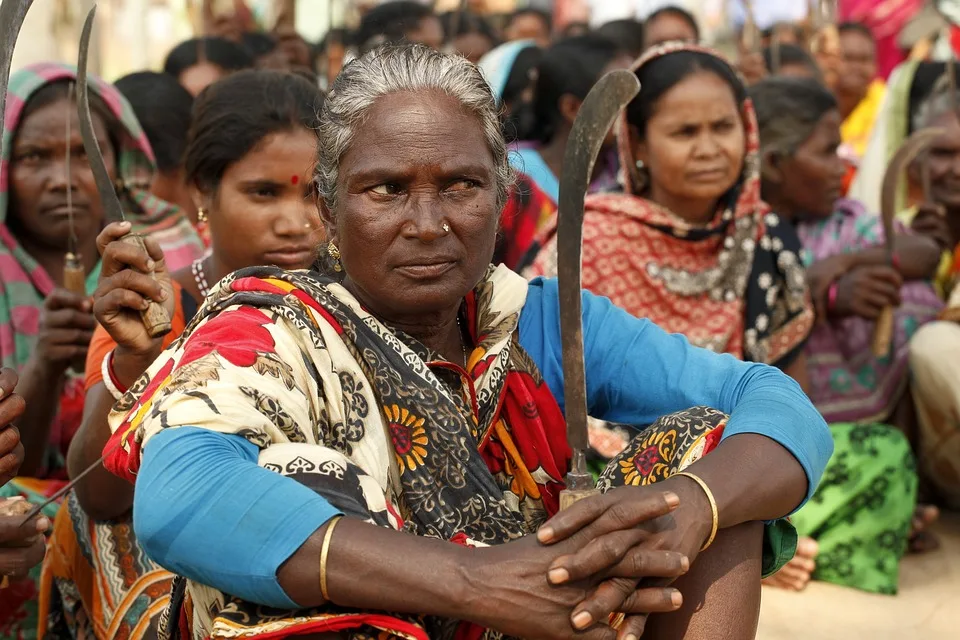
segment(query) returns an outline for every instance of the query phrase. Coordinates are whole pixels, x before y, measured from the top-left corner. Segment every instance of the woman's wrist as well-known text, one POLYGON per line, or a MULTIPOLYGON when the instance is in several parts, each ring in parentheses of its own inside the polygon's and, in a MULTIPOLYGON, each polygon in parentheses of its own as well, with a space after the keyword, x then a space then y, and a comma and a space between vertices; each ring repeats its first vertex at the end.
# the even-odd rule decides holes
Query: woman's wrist
POLYGON ((696 481, 687 476, 673 476, 663 483, 663 488, 674 492, 680 497, 680 502, 673 515, 679 527, 687 528, 696 533, 700 546, 707 542, 711 535, 714 523, 713 508, 706 494, 696 481))
POLYGON ((120 344, 113 350, 109 365, 114 382, 121 391, 129 389, 159 356, 161 350, 153 350, 149 353, 140 353, 128 350, 120 344))

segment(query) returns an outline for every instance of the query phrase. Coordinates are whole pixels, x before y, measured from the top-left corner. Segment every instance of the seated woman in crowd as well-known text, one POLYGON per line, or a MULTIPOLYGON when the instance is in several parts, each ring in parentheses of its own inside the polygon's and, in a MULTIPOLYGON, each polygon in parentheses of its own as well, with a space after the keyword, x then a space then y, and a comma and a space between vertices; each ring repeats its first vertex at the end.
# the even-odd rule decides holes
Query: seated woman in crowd
MULTIPOLYGON (((586 35, 561 40, 545 50, 539 66, 533 97, 532 128, 518 133, 521 140, 518 153, 511 153, 510 161, 514 168, 530 177, 542 191, 556 204, 559 194, 559 178, 562 169, 563 157, 572 127, 582 101, 599 78, 609 71, 628 67, 632 60, 612 42, 598 35, 586 35)), ((590 188, 591 192, 607 190, 616 186, 617 165, 612 136, 610 143, 597 160, 590 188)))
POLYGON ((175 47, 168 55, 164 63, 164 72, 175 78, 195 97, 206 87, 232 72, 252 68, 254 64, 254 58, 242 45, 226 39, 217 37, 204 37, 185 41, 175 47))
MULTIPOLYGON (((103 207, 84 154, 75 104, 68 99, 76 71, 66 66, 45 64, 28 67, 12 75, 2 145, 5 191, 0 192, 0 279, 3 288, 0 297, 0 363, 20 372, 19 392, 28 405, 20 424, 30 426, 21 432, 26 456, 20 471, 23 476, 0 488, 0 496, 20 495, 40 503, 62 486, 67 476, 65 457, 71 439, 79 427, 83 408, 82 375, 87 348, 95 323, 90 295, 96 287, 101 266, 95 238, 105 224, 103 207), (65 253, 74 248, 87 275, 87 296, 64 289, 65 253), (72 139, 66 143, 67 118, 72 118, 72 139), (72 213, 67 207, 67 189, 72 193, 72 213), (71 172, 67 173, 66 154, 71 153, 71 172)), ((94 127, 104 156, 133 230, 156 235, 162 248, 182 265, 200 256, 204 248, 188 220, 178 210, 155 198, 136 184, 143 168, 153 168, 151 149, 127 102, 111 87, 90 76, 91 107, 94 127)), ((17 635, 20 630, 36 628, 38 567, 27 581, 4 593, 3 616, 0 620, 0 635, 17 635)), ((44 511, 51 519, 56 513, 56 504, 44 511)))
MULTIPOLYGON (((322 227, 316 211, 312 172, 316 156, 316 127, 323 96, 314 85, 299 76, 267 71, 243 71, 213 84, 197 101, 185 159, 185 176, 208 223, 212 239, 211 254, 172 274, 162 299, 160 284, 141 273, 150 258, 165 272, 162 251, 148 240, 149 255, 116 240, 126 228, 111 224, 100 234, 99 247, 103 255, 103 272, 93 308, 99 322, 87 355, 84 422, 70 446, 68 461, 72 476, 99 460, 110 433, 106 418, 120 389, 127 389, 183 330, 212 287, 225 275, 248 266, 274 264, 290 270, 310 267, 322 240, 322 227), (175 327, 166 337, 150 340, 138 312, 144 299, 164 300, 175 327), (254 102, 244 99, 252 94, 262 97, 254 102)), ((45 563, 40 632, 58 637, 139 638, 155 634, 157 619, 169 601, 171 575, 150 561, 139 547, 130 523, 134 486, 100 468, 81 481, 58 514, 45 563)))
MULTIPOLYGON (((813 500, 792 519, 801 534, 817 540, 820 549, 814 578, 881 593, 896 593, 899 561, 904 552, 916 501, 917 482, 914 462, 905 433, 912 433, 915 415, 908 391, 910 342, 917 329, 935 318, 942 304, 928 282, 936 270, 940 252, 933 241, 923 236, 899 235, 896 239, 896 266, 888 263, 880 217, 866 212, 861 203, 840 198, 846 165, 839 155, 841 117, 837 101, 829 91, 814 80, 774 79, 755 84, 750 93, 758 114, 763 166, 762 196, 799 234, 818 319, 806 348, 809 396, 831 426, 837 452, 813 500), (879 358, 872 353, 872 341, 878 315, 887 306, 896 306, 894 339, 890 354, 879 358)), ((922 508, 918 514, 923 524, 936 513, 922 508)))
MULTIPOLYGON (((504 136, 509 141, 515 140, 520 131, 529 130, 534 120, 532 102, 534 88, 543 51, 531 39, 505 43, 484 56, 478 65, 488 83, 500 109, 504 136)), ((493 260, 494 265, 502 263, 512 269, 519 270, 537 234, 552 221, 557 209, 555 201, 545 194, 531 178, 519 172, 509 191, 508 200, 501 217, 501 227, 493 260)))
MULTIPOLYGON (((876 212, 880 210, 881 183, 888 163, 896 151, 913 132, 914 122, 920 106, 932 92, 938 81, 945 76, 946 66, 944 62, 923 62, 912 60, 898 66, 888 80, 886 97, 873 126, 871 137, 847 195, 863 204, 867 211, 876 212)), ((924 198, 918 181, 911 189, 905 182, 897 193, 897 210, 900 211, 919 204, 924 198)))
POLYGON ((772 368, 707 352, 588 293, 582 294, 589 411, 602 418, 651 426, 607 469, 599 484, 605 495, 586 499, 555 517, 571 452, 565 438, 557 282, 526 279, 489 263, 511 173, 493 97, 479 70, 465 60, 413 45, 377 50, 345 66, 323 108, 317 181, 328 244, 315 271, 291 272, 265 267, 243 270, 220 282, 184 333, 119 402, 109 421, 122 448, 108 459, 109 469, 137 482, 133 525, 146 553, 161 565, 188 579, 177 583, 170 620, 188 637, 382 632, 420 638, 462 635, 575 636, 612 640, 617 633, 665 638, 743 638, 755 634, 761 573, 774 570, 792 555, 795 536, 784 520, 814 489, 832 449, 827 426, 795 382, 772 368), (667 589, 641 579, 675 575, 688 571, 667 589), (646 620, 636 614, 670 611, 646 620))
POLYGON ((924 158, 914 162, 907 172, 908 190, 922 190, 923 172, 928 172, 930 183, 930 201, 902 212, 901 220, 920 233, 928 234, 942 250, 942 257, 934 282, 936 290, 947 307, 940 315, 941 322, 932 322, 921 328, 911 342, 910 351, 913 396, 916 403, 918 422, 917 445, 922 478, 930 483, 933 494, 951 508, 960 508, 960 378, 957 367, 960 362, 960 222, 960 194, 957 165, 960 154, 960 121, 953 105, 960 96, 950 96, 950 83, 941 82, 928 99, 921 103, 913 123, 914 128, 936 127, 944 130, 924 158))
POLYGON ((160 199, 176 206, 187 216, 194 225, 205 246, 209 244, 205 226, 197 220, 197 210, 192 201, 183 173, 183 161, 185 153, 187 133, 190 127, 193 97, 174 77, 162 72, 142 71, 123 76, 112 84, 127 99, 150 144, 156 160, 156 172, 145 180, 150 186, 151 193, 160 199))

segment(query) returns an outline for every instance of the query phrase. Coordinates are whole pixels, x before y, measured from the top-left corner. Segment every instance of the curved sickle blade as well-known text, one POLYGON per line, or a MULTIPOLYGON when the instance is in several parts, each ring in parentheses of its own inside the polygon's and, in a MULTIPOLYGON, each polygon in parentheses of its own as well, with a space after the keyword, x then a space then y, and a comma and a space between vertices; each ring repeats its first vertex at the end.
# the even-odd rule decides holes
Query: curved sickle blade
POLYGON ((624 70, 610 72, 599 80, 584 100, 576 119, 565 151, 560 186, 557 238, 560 317, 564 379, 565 409, 569 443, 575 454, 573 472, 586 472, 582 454, 588 447, 587 410, 581 310, 581 266, 582 232, 585 197, 595 162, 604 141, 622 109, 636 96, 640 89, 639 81, 634 73, 624 70))
POLYGON ((87 15, 83 28, 79 47, 77 81, 77 97, 79 112, 79 123, 84 149, 90 165, 108 222, 115 222, 124 220, 123 210, 108 171, 94 131, 89 101, 89 94, 87 76, 89 45, 96 12, 95 5, 87 15))
POLYGON ((33 0, 0 0, 0 137, 4 130, 6 101, 13 54, 18 36, 33 0))
POLYGON ((892 262, 894 250, 894 222, 896 214, 896 197, 901 177, 904 171, 912 161, 918 157, 938 137, 944 133, 944 129, 936 128, 925 128, 914 132, 898 149, 889 163, 883 178, 881 190, 881 214, 887 251, 892 262))

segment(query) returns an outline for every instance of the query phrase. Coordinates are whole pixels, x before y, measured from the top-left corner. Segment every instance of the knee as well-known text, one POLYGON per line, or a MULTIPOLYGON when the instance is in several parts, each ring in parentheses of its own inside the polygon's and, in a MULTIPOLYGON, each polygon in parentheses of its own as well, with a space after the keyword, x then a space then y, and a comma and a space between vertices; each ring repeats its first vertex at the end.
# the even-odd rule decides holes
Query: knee
POLYGON ((948 363, 952 357, 960 357, 960 325, 950 322, 931 322, 920 328, 910 341, 909 350, 911 368, 936 366, 940 363, 948 363))

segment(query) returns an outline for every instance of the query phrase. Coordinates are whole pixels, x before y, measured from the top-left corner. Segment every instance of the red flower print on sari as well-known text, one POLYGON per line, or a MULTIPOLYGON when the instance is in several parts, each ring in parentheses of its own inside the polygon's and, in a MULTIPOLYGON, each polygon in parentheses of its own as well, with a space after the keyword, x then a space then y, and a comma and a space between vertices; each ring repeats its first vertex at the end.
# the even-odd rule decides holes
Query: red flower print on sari
POLYGON ((224 312, 212 319, 195 331, 185 344, 183 356, 178 364, 178 369, 215 352, 236 367, 252 367, 260 356, 269 353, 275 353, 276 347, 273 337, 265 325, 273 322, 259 310, 247 306, 237 309, 224 312))

